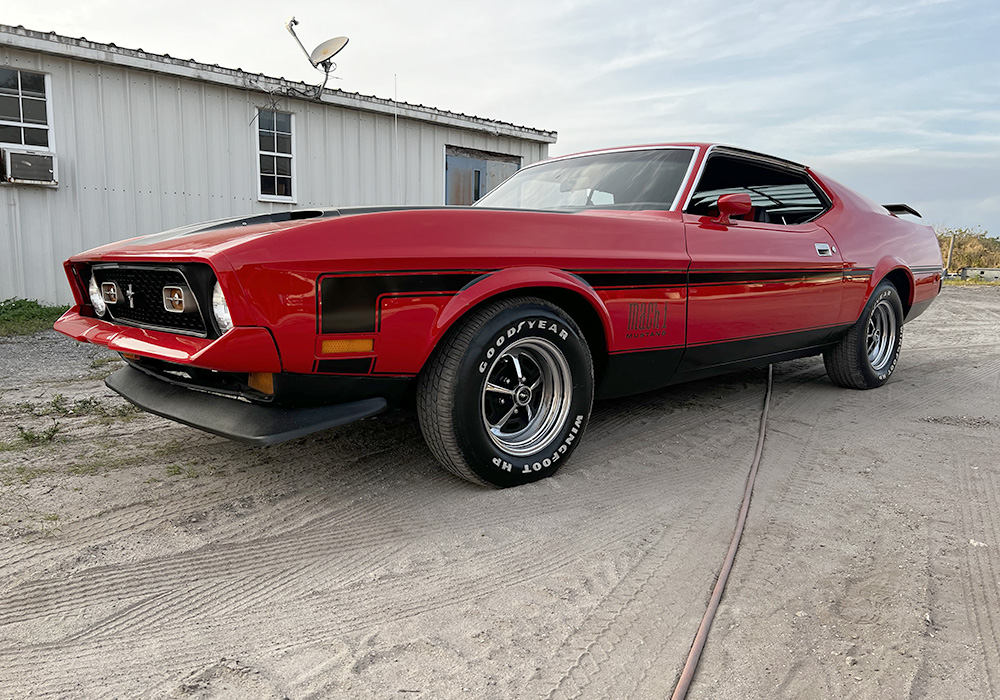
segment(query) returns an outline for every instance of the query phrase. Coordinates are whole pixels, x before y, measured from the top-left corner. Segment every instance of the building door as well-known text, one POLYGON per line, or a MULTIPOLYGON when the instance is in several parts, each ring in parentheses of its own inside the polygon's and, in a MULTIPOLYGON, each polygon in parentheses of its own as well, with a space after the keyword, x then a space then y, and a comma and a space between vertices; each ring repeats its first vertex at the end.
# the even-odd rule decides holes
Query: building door
POLYGON ((521 165, 521 158, 517 156, 446 146, 446 205, 471 205, 518 170, 521 165))

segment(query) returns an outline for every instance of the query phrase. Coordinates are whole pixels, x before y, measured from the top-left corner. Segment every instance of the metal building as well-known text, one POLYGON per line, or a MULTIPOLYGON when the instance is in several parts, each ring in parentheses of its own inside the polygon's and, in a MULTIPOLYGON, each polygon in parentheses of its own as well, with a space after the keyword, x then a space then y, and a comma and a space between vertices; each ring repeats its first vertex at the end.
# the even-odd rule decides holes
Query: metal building
POLYGON ((299 207, 380 204, 468 204, 518 168, 546 157, 555 133, 337 90, 326 90, 311 100, 312 86, 115 46, 0 24, 0 300, 18 296, 51 303, 72 301, 60 263, 70 255, 108 242, 211 219, 299 207))

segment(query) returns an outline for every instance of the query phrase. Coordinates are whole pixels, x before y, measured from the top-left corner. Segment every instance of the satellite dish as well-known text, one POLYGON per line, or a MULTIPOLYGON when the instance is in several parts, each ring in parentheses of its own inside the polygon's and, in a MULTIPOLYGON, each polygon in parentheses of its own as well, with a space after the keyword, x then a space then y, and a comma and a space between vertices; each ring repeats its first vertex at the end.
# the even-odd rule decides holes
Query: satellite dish
POLYGON ((314 68, 321 68, 324 73, 324 79, 322 84, 318 86, 312 94, 304 93, 300 91, 294 92, 311 99, 319 99, 330 77, 331 72, 335 71, 337 67, 332 58, 342 50, 348 44, 349 40, 347 36, 338 36, 322 43, 309 53, 295 32, 294 28, 299 22, 292 16, 285 25, 286 28, 299 45, 303 53, 314 68))
POLYGON ((314 67, 329 61, 347 45, 349 41, 348 37, 344 36, 339 36, 324 42, 315 48, 309 56, 310 61, 314 67))

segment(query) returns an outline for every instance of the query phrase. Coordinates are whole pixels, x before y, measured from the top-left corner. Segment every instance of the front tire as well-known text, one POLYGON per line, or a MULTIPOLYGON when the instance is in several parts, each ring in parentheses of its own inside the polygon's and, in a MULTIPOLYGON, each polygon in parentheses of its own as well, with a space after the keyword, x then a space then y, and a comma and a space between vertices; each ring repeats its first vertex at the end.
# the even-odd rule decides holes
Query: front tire
POLYGON ((903 317, 903 309, 898 290, 890 281, 883 280, 872 295, 859 318, 839 344, 824 353, 824 361, 828 375, 834 383, 847 388, 868 389, 880 387, 888 381, 896 366, 901 349, 903 317))
POLYGON ((589 348, 579 328, 565 312, 543 299, 524 297, 495 301, 478 310, 446 335, 421 374, 417 386, 418 412, 422 432, 433 454, 449 471, 472 482, 507 488, 553 475, 569 457, 585 430, 590 414, 593 395, 593 366, 589 348))

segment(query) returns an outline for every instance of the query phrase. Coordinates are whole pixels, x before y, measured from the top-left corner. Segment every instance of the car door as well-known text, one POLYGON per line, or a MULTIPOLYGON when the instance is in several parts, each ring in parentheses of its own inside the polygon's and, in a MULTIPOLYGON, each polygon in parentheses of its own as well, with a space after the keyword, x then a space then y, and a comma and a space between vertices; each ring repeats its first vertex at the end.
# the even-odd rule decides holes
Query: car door
POLYGON ((722 153, 710 154, 683 217, 687 247, 691 262, 689 274, 687 345, 678 372, 687 376, 712 373, 722 368, 803 354, 827 341, 836 326, 841 306, 844 261, 832 238, 816 221, 830 204, 804 171, 771 160, 759 161, 741 154, 722 153), (744 219, 722 220, 717 211, 718 196, 729 193, 749 193, 754 208, 744 219))

